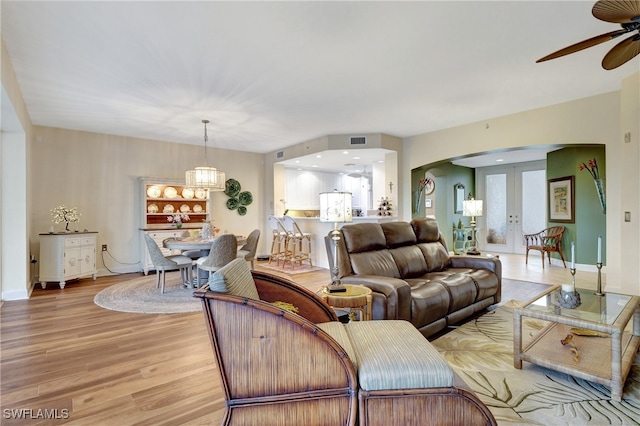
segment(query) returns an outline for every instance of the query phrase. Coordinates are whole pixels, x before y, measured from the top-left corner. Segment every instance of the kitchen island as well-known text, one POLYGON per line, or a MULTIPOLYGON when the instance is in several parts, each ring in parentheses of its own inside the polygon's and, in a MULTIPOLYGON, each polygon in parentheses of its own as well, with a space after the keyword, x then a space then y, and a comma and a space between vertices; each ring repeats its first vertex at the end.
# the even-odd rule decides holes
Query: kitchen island
MULTIPOLYGON (((325 246, 324 237, 330 233, 334 227, 334 223, 320 222, 319 217, 294 217, 302 232, 310 233, 312 236, 311 258, 314 266, 329 268, 329 262, 325 246)), ((393 222, 399 219, 394 216, 365 216, 363 217, 353 217, 353 223, 358 223, 371 222, 376 223, 393 222)), ((347 223, 339 223, 337 228, 340 228, 347 223)))

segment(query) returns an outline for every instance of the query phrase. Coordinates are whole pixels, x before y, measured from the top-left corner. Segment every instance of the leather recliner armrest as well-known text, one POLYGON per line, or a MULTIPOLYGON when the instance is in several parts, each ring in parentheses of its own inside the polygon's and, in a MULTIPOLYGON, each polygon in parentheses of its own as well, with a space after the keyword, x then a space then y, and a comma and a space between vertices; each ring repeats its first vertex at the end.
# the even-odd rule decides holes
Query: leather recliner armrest
POLYGON ((341 282, 347 284, 358 284, 363 285, 369 288, 375 293, 383 294, 386 298, 386 310, 384 318, 372 318, 375 319, 398 319, 410 321, 411 315, 411 303, 412 299, 410 286, 406 281, 396 278, 373 275, 348 275, 341 278, 341 282))
POLYGON ((501 279, 502 275, 501 267, 502 268, 500 259, 496 257, 474 256, 469 255, 457 256, 450 256, 451 262, 451 267, 456 268, 488 269, 493 272, 501 279))

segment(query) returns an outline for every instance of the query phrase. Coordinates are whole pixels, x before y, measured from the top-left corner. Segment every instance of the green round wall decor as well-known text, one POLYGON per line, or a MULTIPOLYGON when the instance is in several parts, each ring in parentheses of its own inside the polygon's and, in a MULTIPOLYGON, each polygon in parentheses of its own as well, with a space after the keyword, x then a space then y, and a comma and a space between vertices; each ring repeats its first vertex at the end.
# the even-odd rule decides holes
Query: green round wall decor
POLYGON ((238 180, 232 179, 228 179, 225 183, 225 189, 224 193, 228 196, 231 197, 235 197, 240 193, 241 189, 241 185, 238 180))
POLYGON ((234 198, 229 198, 226 203, 227 208, 230 210, 232 210, 237 209, 239 204, 238 199, 234 198))
POLYGON ((236 210, 241 217, 247 214, 247 206, 253 202, 253 197, 251 191, 245 191, 241 192, 241 185, 238 180, 230 178, 226 180, 224 193, 230 198, 226 202, 226 207, 230 210, 236 210))
POLYGON ((243 191, 245 192, 241 192, 238 196, 238 200, 241 206, 246 206, 251 204, 253 200, 251 192, 247 191, 243 191))

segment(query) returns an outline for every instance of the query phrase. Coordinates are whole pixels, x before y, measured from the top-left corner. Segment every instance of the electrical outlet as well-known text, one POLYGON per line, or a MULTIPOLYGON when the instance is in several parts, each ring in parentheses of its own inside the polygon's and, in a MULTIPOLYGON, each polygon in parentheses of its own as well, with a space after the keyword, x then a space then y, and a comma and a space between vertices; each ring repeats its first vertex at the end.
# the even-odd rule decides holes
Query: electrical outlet
POLYGON ((102 247, 102 251, 107 251, 107 244, 103 244, 102 247))

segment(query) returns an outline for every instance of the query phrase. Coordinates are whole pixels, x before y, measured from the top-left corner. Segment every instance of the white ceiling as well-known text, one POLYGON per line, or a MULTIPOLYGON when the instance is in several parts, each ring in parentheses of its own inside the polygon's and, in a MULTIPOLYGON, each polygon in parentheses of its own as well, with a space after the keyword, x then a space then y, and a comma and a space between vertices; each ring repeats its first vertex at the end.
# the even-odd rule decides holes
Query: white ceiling
POLYGON ((640 62, 637 58, 615 70, 603 71, 599 61, 616 42, 609 42, 566 57, 539 64, 535 60, 564 46, 619 28, 591 16, 592 1, 558 1, 286 2, 140 1, 136 2, 60 1, 1 1, 2 34, 33 124, 192 144, 203 144, 202 119, 209 119, 209 146, 264 153, 326 135, 381 133, 404 137, 620 89, 620 80, 640 70, 640 62))

